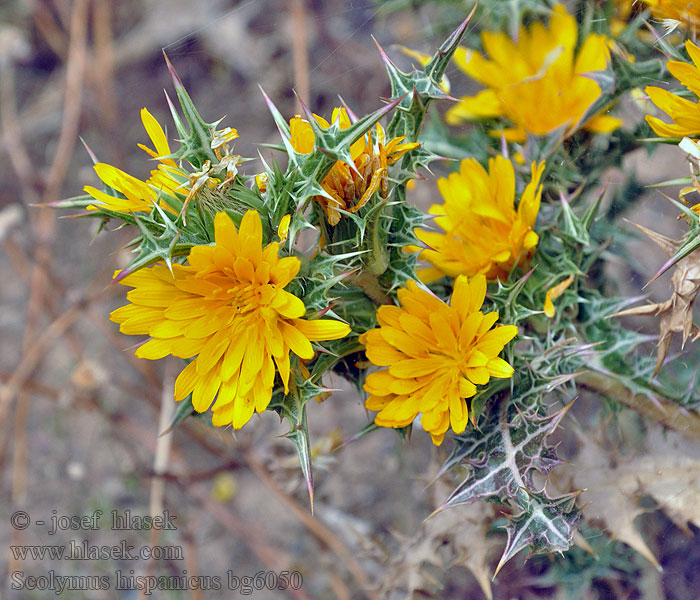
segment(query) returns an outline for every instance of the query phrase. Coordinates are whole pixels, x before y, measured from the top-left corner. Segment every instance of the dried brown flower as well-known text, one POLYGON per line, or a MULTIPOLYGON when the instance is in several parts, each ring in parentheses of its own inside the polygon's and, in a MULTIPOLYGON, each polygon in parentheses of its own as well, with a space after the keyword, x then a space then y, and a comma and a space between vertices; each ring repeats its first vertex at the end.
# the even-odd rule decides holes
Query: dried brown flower
MULTIPOLYGON (((674 333, 682 333, 682 348, 692 334, 692 342, 700 338, 700 330, 693 322, 693 305, 700 290, 700 251, 696 250, 679 260, 675 265, 675 269, 671 279, 673 290, 671 297, 667 301, 660 303, 651 303, 646 306, 627 309, 616 313, 612 317, 635 315, 654 315, 660 317, 660 335, 658 345, 656 366, 652 378, 657 375, 668 353, 674 333)), ((631 223, 636 227, 664 250, 669 256, 673 256, 680 246, 682 242, 669 238, 640 225, 631 223)))

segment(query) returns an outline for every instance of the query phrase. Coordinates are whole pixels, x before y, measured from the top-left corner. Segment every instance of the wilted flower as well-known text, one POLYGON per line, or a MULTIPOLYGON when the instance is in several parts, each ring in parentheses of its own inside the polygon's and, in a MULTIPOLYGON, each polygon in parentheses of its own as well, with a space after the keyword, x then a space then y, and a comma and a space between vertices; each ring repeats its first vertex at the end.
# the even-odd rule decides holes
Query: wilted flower
MULTIPOLYGON (((651 86, 646 86, 645 90, 653 103, 670 117, 673 122, 669 124, 655 117, 647 115, 646 120, 657 135, 664 137, 672 137, 695 136, 700 135, 700 103, 682 98, 662 88, 651 86)), ((684 45, 694 64, 680 61, 667 61, 667 67, 671 74, 698 97, 700 97, 700 48, 689 40, 684 45)))
POLYGON ((555 315, 555 308, 553 302, 553 300, 557 298, 573 283, 574 277, 573 275, 569 275, 568 277, 559 283, 547 289, 545 296, 545 300, 543 310, 545 314, 548 318, 553 318, 555 315))
MULTIPOLYGON (((512 40, 506 33, 485 31, 481 34, 483 46, 490 59, 470 49, 460 48, 455 55, 455 63, 466 73, 488 87, 473 97, 465 97, 447 113, 447 122, 457 124, 467 120, 490 119, 504 117, 515 125, 502 131, 508 141, 525 142, 527 134, 544 135, 566 126, 566 135, 573 133, 581 124, 588 111, 601 94, 601 87, 589 74, 606 70, 609 57, 608 40, 604 35, 591 34, 582 42, 577 53, 578 27, 574 18, 567 13, 563 5, 557 4, 553 10, 548 29, 538 21, 528 28, 521 26, 517 40, 512 40)), ((605 115, 595 115, 582 125, 595 133, 607 133, 621 126, 621 120, 605 115)), ((492 132, 500 136, 500 130, 492 132)))
MULTIPOLYGON (((676 262, 671 280, 673 291, 671 297, 663 303, 649 303, 645 306, 626 309, 611 315, 614 317, 640 315, 659 317, 660 334, 657 349, 657 360, 652 377, 656 376, 661 369, 670 349, 673 338, 676 333, 681 333, 681 349, 690 337, 692 342, 700 339, 700 329, 693 323, 693 307, 700 291, 700 256, 694 251, 676 262)), ((665 251, 670 258, 677 254, 683 242, 669 238, 638 224, 632 223, 665 251)))
POLYGON ((303 320, 306 309, 302 300, 284 290, 300 269, 300 260, 295 257, 278 258, 279 243, 273 242, 262 248, 262 226, 259 214, 251 210, 244 215, 238 231, 226 213, 218 213, 214 219, 216 244, 192 247, 187 265, 172 264, 172 272, 162 265, 140 270, 124 278, 121 283, 134 288, 126 295, 131 303, 112 312, 111 319, 120 324, 120 332, 131 335, 148 334, 152 338, 137 349, 136 354, 139 358, 158 359, 170 354, 186 359, 195 357, 178 376, 175 385, 175 400, 182 400, 192 392, 192 405, 199 412, 206 411, 213 403, 213 424, 219 426, 230 424, 239 429, 249 420, 254 411, 263 412, 270 403, 276 369, 287 394, 290 372, 290 350, 303 359, 311 359, 315 355, 310 341, 338 339, 348 334, 350 329, 347 324, 331 320, 303 320))
MULTIPOLYGON (((379 191, 382 198, 386 198, 388 191, 388 167, 396 162, 407 152, 417 147, 419 143, 402 143, 406 136, 394 138, 387 142, 384 130, 381 125, 377 124, 374 137, 370 131, 351 145, 350 152, 354 167, 338 160, 321 184, 324 190, 330 197, 318 196, 314 198, 324 209, 329 224, 334 226, 340 221, 341 210, 354 213, 367 203, 374 193, 379 191)), ((314 150, 315 136, 309 122, 299 116, 295 116, 290 122, 291 144, 295 151, 305 154, 314 150)), ((332 122, 338 122, 340 129, 347 129, 352 123, 345 108, 335 108, 332 115, 332 122)), ((320 116, 313 115, 321 127, 327 128, 331 125, 320 116)))
POLYGON ((490 280, 507 278, 513 267, 529 260, 539 239, 533 228, 538 214, 542 189, 540 182, 545 163, 531 165, 531 179, 521 196, 516 210, 515 205, 515 176, 512 163, 501 155, 489 160, 489 173, 474 158, 461 161, 460 171, 438 180, 438 187, 445 204, 431 206, 429 213, 436 216, 434 221, 445 233, 415 230, 416 235, 429 249, 423 249, 413 246, 406 249, 412 251, 421 250, 420 258, 434 265, 418 272, 421 280, 428 283, 445 276, 455 278, 460 274, 471 276, 482 274, 490 280))
POLYGON ((98 163, 93 167, 104 184, 126 197, 116 197, 90 186, 83 188, 97 200, 98 204, 86 206, 88 210, 104 209, 124 213, 144 211, 149 213, 156 204, 172 213, 185 213, 189 202, 199 193, 204 205, 213 213, 222 209, 215 193, 205 194, 207 190, 221 189, 232 183, 238 172, 241 156, 231 154, 229 144, 239 137, 237 131, 229 127, 222 130, 211 129, 210 147, 217 161, 206 160, 201 168, 189 173, 175 162, 163 128, 147 109, 143 107, 141 114, 143 124, 155 149, 140 144, 138 146, 159 162, 156 169, 151 171, 150 176, 146 181, 142 181, 109 164, 98 163))
POLYGON ((700 27, 700 0, 642 0, 651 10, 652 15, 656 18, 677 21, 680 26, 684 27, 688 26, 695 29, 700 27))
POLYGON ((368 375, 364 388, 370 394, 366 402, 366 409, 379 411, 374 422, 381 426, 398 428, 407 426, 422 412, 421 425, 431 434, 434 444, 440 445, 448 428, 459 434, 466 428, 469 413, 466 401, 477 393, 477 385, 486 385, 491 377, 510 378, 514 369, 498 355, 518 331, 516 326, 501 326, 491 330, 498 318, 498 312, 481 313, 480 309, 485 299, 486 281, 482 275, 469 279, 460 275, 456 280, 449 305, 409 280, 404 288, 397 290, 401 307, 383 305, 377 311, 378 327, 363 334, 359 339, 366 347, 367 358, 375 365, 386 368, 368 375))
POLYGON ((144 182, 111 165, 104 163, 95 164, 94 169, 101 180, 109 187, 124 195, 125 198, 115 197, 88 185, 83 189, 99 202, 94 205, 89 205, 86 210, 97 210, 101 208, 117 212, 128 213, 141 211, 150 212, 156 204, 173 213, 177 212, 168 203, 163 201, 163 194, 171 195, 187 181, 187 176, 170 156, 171 152, 166 136, 162 127, 146 108, 141 109, 141 120, 156 150, 139 143, 140 148, 159 161, 157 169, 151 171, 151 177, 144 182))

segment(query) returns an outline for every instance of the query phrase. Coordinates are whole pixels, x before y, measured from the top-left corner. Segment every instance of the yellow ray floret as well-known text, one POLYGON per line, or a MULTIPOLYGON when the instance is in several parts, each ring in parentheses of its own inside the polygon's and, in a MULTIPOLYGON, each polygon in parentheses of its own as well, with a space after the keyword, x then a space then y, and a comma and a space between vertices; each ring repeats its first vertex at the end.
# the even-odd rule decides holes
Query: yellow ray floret
POLYGON ((515 209, 515 173, 511 162, 501 155, 489 160, 488 173, 474 158, 461 161, 460 171, 438 181, 438 188, 444 200, 444 204, 431 206, 429 213, 435 216, 434 222, 443 232, 416 230, 416 235, 429 248, 408 247, 409 251, 421 250, 420 258, 434 265, 418 272, 420 279, 427 283, 445 276, 455 278, 461 274, 472 276, 482 273, 489 280, 506 279, 514 266, 525 264, 532 255, 539 239, 534 227, 539 209, 542 188, 540 182, 545 163, 531 165, 531 178, 515 209))
MULTIPOLYGON (((672 123, 667 123, 658 118, 647 115, 646 120, 657 135, 664 137, 673 137, 696 136, 700 135, 700 103, 680 97, 662 88, 651 86, 646 86, 645 90, 652 102, 672 119, 672 123)), ((700 48, 688 39, 686 43, 686 49, 694 64, 678 61, 668 61, 667 67, 671 74, 677 79, 689 90, 700 98, 700 48)))
MULTIPOLYGON (((482 42, 489 59, 471 49, 459 48, 455 54, 455 62, 466 74, 488 87, 473 97, 465 97, 447 113, 447 123, 458 124, 468 120, 507 118, 514 126, 502 131, 508 141, 524 142, 528 134, 545 135, 563 127, 565 135, 571 134, 580 126, 588 110, 601 95, 601 88, 588 74, 606 70, 609 57, 608 40, 604 35, 591 34, 583 41, 577 53, 578 28, 575 20, 560 3, 553 10, 548 29, 544 24, 537 22, 528 27, 521 27, 516 42, 503 32, 482 32, 482 42)), ((598 115, 583 125, 595 133, 607 133, 622 125, 620 120, 606 115, 598 115)), ((501 130, 494 130, 494 134, 501 136, 501 130)))
MULTIPOLYGON (((382 198, 386 198, 388 190, 388 167, 396 162, 407 152, 417 147, 419 143, 404 143, 405 136, 394 138, 387 142, 384 130, 381 125, 377 124, 374 137, 370 131, 351 145, 350 154, 353 161, 353 167, 339 160, 320 184, 328 196, 317 196, 313 199, 322 206, 329 224, 335 226, 340 220, 342 214, 339 210, 354 213, 364 206, 378 190, 382 198)), ((291 144, 295 151, 305 154, 312 152, 315 144, 315 136, 309 122, 296 115, 290 122, 291 144)), ((352 123, 345 108, 335 108, 332 115, 332 122, 338 122, 340 129, 347 129, 352 123)), ((320 116, 314 115, 319 125, 325 129, 331 125, 320 116)))
POLYGON ((460 275, 456 280, 449 305, 410 281, 397 293, 401 306, 381 306, 377 312, 378 327, 363 334, 359 339, 366 347, 367 360, 383 369, 368 375, 364 388, 369 394, 365 408, 378 412, 374 420, 377 425, 396 428, 408 426, 420 413, 422 427, 431 434, 434 444, 440 445, 448 428, 459 434, 465 430, 469 415, 466 400, 477 394, 477 385, 486 385, 491 377, 510 378, 514 369, 498 355, 517 333, 517 327, 511 325, 492 328, 498 318, 498 312, 481 313, 480 309, 485 298, 486 280, 482 275, 470 279, 460 275))
POLYGON ((290 351, 305 361, 314 357, 311 341, 340 339, 351 331, 347 324, 332 320, 304 320, 305 308, 303 301, 284 290, 300 269, 300 260, 295 257, 278 258, 279 243, 273 242, 262 248, 262 225, 257 211, 247 211, 238 230, 225 212, 215 216, 215 245, 193 246, 186 265, 172 265, 172 272, 162 265, 140 270, 124 278, 122 283, 133 288, 126 296, 131 303, 112 312, 110 318, 120 324, 120 332, 131 335, 146 334, 152 338, 137 349, 136 354, 139 358, 158 359, 168 355, 193 359, 178 376, 175 385, 175 400, 182 400, 191 393, 194 409, 203 413, 213 404, 213 425, 240 428, 250 419, 254 411, 263 412, 269 404, 277 371, 287 394, 290 372, 290 351))
POLYGON ((178 188, 182 188, 183 182, 187 182, 187 176, 170 157, 171 151, 164 130, 147 109, 143 108, 141 112, 142 122, 155 149, 139 144, 140 148, 159 161, 158 167, 151 171, 150 177, 144 182, 109 164, 97 163, 94 168, 99 178, 109 187, 122 194, 125 198, 114 197, 91 186, 86 186, 84 190, 98 201, 95 205, 89 205, 86 210, 95 210, 102 208, 118 212, 127 213, 143 211, 150 212, 156 203, 173 214, 177 212, 161 199, 164 193, 173 196, 178 188))

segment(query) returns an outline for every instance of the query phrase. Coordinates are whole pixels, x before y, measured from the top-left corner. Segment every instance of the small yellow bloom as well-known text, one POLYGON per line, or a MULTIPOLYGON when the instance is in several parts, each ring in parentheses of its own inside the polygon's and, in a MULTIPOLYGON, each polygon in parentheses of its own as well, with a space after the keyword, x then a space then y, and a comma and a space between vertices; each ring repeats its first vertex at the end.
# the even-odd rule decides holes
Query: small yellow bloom
POLYGON ((438 187, 445 204, 431 206, 429 213, 435 215, 435 223, 445 233, 416 230, 416 236, 430 248, 408 247, 409 251, 421 250, 420 258, 434 266, 417 272, 422 281, 428 283, 445 276, 455 278, 462 273, 468 276, 484 274, 488 280, 506 279, 514 266, 527 263, 540 239, 533 229, 539 209, 542 188, 540 182, 545 162, 531 166, 531 178, 515 209, 515 176, 512 163, 501 155, 489 160, 489 173, 474 159, 466 159, 461 162, 460 171, 438 181, 438 187))
POLYGON ((551 287, 546 291, 544 307, 543 309, 545 314, 548 318, 553 318, 555 315, 555 309, 552 301, 557 298, 570 286, 574 279, 574 275, 571 275, 561 282, 551 287))
POLYGON ((191 249, 187 265, 172 264, 172 272, 163 265, 142 269, 124 278, 120 283, 134 288, 126 294, 130 304, 111 312, 110 319, 120 324, 120 332, 131 335, 147 334, 152 338, 137 349, 136 357, 158 359, 170 354, 183 358, 193 358, 175 381, 175 399, 180 401, 192 393, 192 403, 196 411, 204 413, 212 404, 214 426, 231 425, 237 429, 247 423, 254 411, 263 412, 269 404, 277 371, 287 394, 290 371, 290 350, 302 359, 311 359, 315 355, 310 341, 340 339, 351 331, 347 324, 331 320, 304 320, 305 306, 300 299, 284 290, 300 269, 300 260, 295 257, 278 258, 278 242, 262 247, 262 226, 259 214, 252 210, 245 213, 238 231, 226 213, 218 213, 215 218, 215 245, 196 246, 191 249))
MULTIPOLYGON (((329 224, 335 226, 340 220, 341 210, 353 213, 358 211, 378 190, 384 199, 388 192, 388 167, 400 159, 406 152, 417 147, 419 143, 402 143, 405 136, 394 138, 387 143, 384 129, 377 123, 374 140, 371 131, 351 145, 350 154, 354 164, 354 169, 338 160, 321 184, 324 190, 330 197, 318 196, 314 198, 323 208, 329 224)), ((291 144, 295 151, 304 154, 310 153, 314 149, 315 136, 309 122, 299 116, 295 116, 290 122, 291 144)), ((341 130, 350 127, 351 122, 346 110, 342 108, 335 108, 332 115, 332 122, 338 122, 341 130)), ((321 117, 313 115, 321 127, 328 128, 330 124, 321 117)))
MULTIPOLYGON (((577 53, 578 25, 562 4, 557 4, 553 10, 548 29, 539 21, 528 27, 521 27, 516 41, 503 32, 482 32, 482 44, 490 60, 475 51, 460 47, 455 54, 455 63, 467 74, 488 87, 474 96, 465 98, 446 113, 447 122, 452 124, 481 119, 507 118, 514 126, 502 131, 508 141, 525 142, 527 134, 544 135, 566 126, 565 134, 569 135, 581 126, 587 111, 601 95, 601 87, 587 74, 606 70, 609 57, 608 40, 604 35, 592 34, 583 40, 577 53)), ((597 115, 582 125, 593 132, 606 133, 619 127, 622 121, 606 115, 597 115)), ((501 130, 494 130, 493 135, 501 135, 501 130)))
POLYGON ((365 408, 378 412, 374 422, 380 426, 398 428, 407 426, 422 412, 421 425, 431 434, 434 445, 441 444, 448 427, 458 434, 465 430, 469 415, 466 400, 477 394, 477 385, 486 385, 491 377, 510 378, 514 369, 498 355, 519 330, 514 325, 492 328, 498 318, 498 312, 481 313, 480 309, 485 298, 486 280, 482 275, 469 279, 460 275, 456 280, 449 305, 409 280, 404 288, 399 289, 398 296, 401 306, 380 306, 377 313, 378 327, 363 334, 359 340, 365 345, 368 361, 384 369, 368 375, 364 388, 369 394, 365 408))
POLYGON ((173 214, 177 212, 160 198, 162 191, 172 196, 187 180, 186 175, 169 156, 171 152, 164 130, 147 109, 143 108, 141 112, 141 120, 156 150, 139 143, 140 148, 159 161, 157 169, 153 170, 149 179, 142 181, 109 164, 98 163, 93 167, 100 179, 109 187, 123 194, 125 198, 114 197, 91 186, 87 186, 83 189, 99 202, 94 205, 89 205, 86 210, 96 210, 103 208, 117 212, 128 213, 141 211, 150 212, 156 203, 173 214))
MULTIPOLYGON (((664 89, 648 85, 645 90, 652 102, 672 119, 672 123, 667 123, 655 117, 647 115, 646 120, 657 135, 664 137, 679 137, 700 135, 700 103, 682 98, 664 89)), ((700 48, 688 39, 685 46, 694 64, 678 61, 667 61, 667 67, 671 74, 698 97, 700 97, 700 48)))

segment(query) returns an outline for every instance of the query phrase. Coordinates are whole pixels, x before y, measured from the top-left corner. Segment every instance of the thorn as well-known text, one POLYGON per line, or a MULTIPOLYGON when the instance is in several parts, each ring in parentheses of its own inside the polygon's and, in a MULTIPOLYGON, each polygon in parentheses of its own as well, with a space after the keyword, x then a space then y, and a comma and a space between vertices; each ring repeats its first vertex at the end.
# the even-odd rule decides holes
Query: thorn
POLYGON ((383 61, 386 65, 391 67, 396 70, 399 71, 398 67, 395 64, 388 56, 383 49, 374 36, 372 35, 371 37, 378 49, 381 57, 383 61))
POLYGON ((446 505, 441 505, 441 506, 437 508, 426 517, 423 522, 427 521, 428 520, 438 514, 444 511, 447 507, 446 505))
POLYGON ((523 283, 527 281, 533 273, 537 267, 537 265, 534 265, 528 272, 523 275, 519 281, 519 283, 523 283))
POLYGON ((179 86, 180 87, 184 88, 184 85, 176 72, 165 51, 166 50, 162 50, 165 61, 169 72, 176 88, 179 86))
POLYGON ((310 510, 312 515, 314 514, 314 496, 313 483, 311 474, 309 474, 309 477, 306 482, 307 484, 307 489, 309 497, 310 506, 310 510))
POLYGON ((492 581, 496 581, 495 580, 498 574, 507 561, 504 556, 502 556, 498 564, 492 577, 492 581))
POLYGON ((657 315, 660 308, 658 304, 647 304, 646 306, 630 308, 625 310, 619 311, 609 316, 608 318, 613 318, 625 316, 638 316, 657 315))
POLYGON ((638 229, 653 241, 667 253, 667 255, 672 256, 677 251, 679 244, 674 240, 636 223, 632 222, 625 218, 624 220, 638 229))
POLYGON ((377 120, 386 114, 387 114, 392 110, 399 105, 399 103, 408 95, 408 91, 404 95, 391 101, 381 109, 379 111, 379 117, 377 120))
POLYGON ((315 123, 315 117, 313 113, 297 93, 294 89, 294 94, 301 107, 304 114, 309 122, 310 123, 315 123))
POLYGON ((357 121, 358 119, 354 112, 350 109, 348 105, 343 98, 340 95, 338 96, 342 105, 345 109, 349 117, 353 123, 357 121))
POLYGON ((642 288, 643 290, 652 283, 667 271, 667 270, 677 262, 673 257, 668 260, 662 266, 657 272, 642 288))
POLYGON ((479 0, 476 0, 475 4, 471 11, 465 19, 454 33, 453 36, 458 40, 463 36, 469 23, 471 20, 479 4, 479 0))
POLYGON ((116 274, 111 281, 105 288, 106 289, 113 285, 121 282, 125 278, 129 275, 135 272, 128 267, 124 268, 116 274))
POLYGON ((93 163, 93 164, 97 164, 99 162, 92 150, 89 147, 85 141, 82 137, 83 136, 79 136, 79 138, 85 149, 89 155, 93 163))
POLYGON ((261 85, 259 83, 258 85, 259 89, 263 96, 265 100, 268 107, 268 108, 276 110, 276 106, 274 104, 265 92, 261 85))

